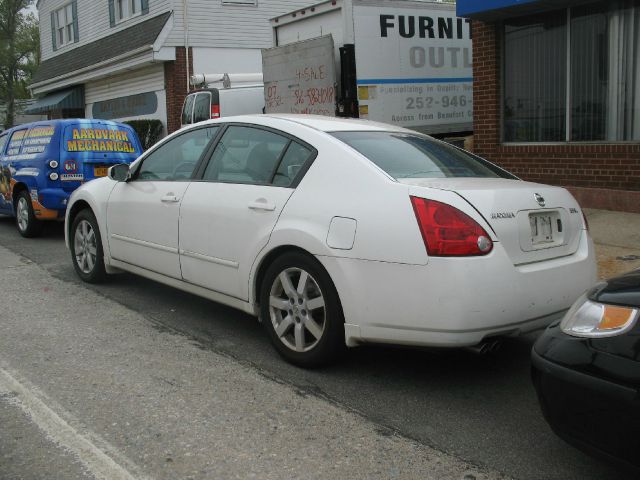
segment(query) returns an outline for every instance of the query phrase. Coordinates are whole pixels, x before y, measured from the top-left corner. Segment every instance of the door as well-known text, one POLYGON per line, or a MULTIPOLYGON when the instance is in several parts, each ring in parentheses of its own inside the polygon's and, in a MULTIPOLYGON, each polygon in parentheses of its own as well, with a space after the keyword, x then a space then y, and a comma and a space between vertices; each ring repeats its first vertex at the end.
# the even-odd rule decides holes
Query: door
POLYGON ((192 182, 183 200, 180 218, 180 252, 183 278, 187 281, 244 300, 248 299, 248 278, 251 267, 260 250, 265 247, 282 209, 293 192, 293 187, 304 165, 312 157, 312 149, 280 133, 253 127, 233 125, 225 131, 204 171, 201 180, 192 182))
POLYGON ((181 203, 195 169, 207 146, 211 141, 219 127, 212 126, 203 128, 192 129, 162 144, 145 157, 130 181, 117 183, 109 198, 107 210, 107 227, 109 235, 109 250, 112 258, 158 273, 180 279, 181 275, 178 251, 178 220, 181 203))

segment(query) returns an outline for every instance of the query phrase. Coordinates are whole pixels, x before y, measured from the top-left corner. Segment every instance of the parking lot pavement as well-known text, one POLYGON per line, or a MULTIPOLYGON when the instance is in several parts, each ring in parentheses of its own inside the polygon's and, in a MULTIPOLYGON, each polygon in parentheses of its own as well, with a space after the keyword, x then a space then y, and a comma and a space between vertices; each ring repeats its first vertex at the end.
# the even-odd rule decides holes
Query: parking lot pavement
POLYGON ((294 478, 330 478, 483 479, 506 478, 498 473, 479 468, 372 423, 358 414, 220 354, 212 352, 190 338, 151 322, 148 318, 92 290, 54 278, 40 266, 0 246, 0 290, 4 293, 0 329, 0 418, 7 427, 1 435, 0 478, 176 478, 250 478, 271 479, 294 478), (41 474, 47 464, 50 472, 41 474))
POLYGON ((52 440, 46 437, 43 433, 30 419, 17 403, 17 393, 10 391, 3 391, 0 387, 0 476, 3 480, 16 479, 40 479, 81 480, 95 478, 87 472, 79 461, 52 440))
POLYGON ((590 226, 590 232, 595 242, 600 278, 607 278, 640 268, 640 214, 591 209, 584 209, 590 226))

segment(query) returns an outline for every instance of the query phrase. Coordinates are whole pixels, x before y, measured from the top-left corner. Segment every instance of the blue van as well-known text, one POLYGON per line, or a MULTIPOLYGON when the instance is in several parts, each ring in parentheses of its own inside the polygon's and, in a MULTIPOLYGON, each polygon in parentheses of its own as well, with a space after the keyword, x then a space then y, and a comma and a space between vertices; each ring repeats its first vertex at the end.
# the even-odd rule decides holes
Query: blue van
POLYGON ((109 167, 119 163, 130 163, 142 153, 140 142, 135 132, 130 126, 113 121, 86 119, 66 119, 62 120, 41 121, 14 127, 0 134, 0 213, 15 216, 19 233, 25 237, 35 237, 42 231, 42 220, 64 220, 67 201, 72 192, 84 182, 106 175, 109 167))

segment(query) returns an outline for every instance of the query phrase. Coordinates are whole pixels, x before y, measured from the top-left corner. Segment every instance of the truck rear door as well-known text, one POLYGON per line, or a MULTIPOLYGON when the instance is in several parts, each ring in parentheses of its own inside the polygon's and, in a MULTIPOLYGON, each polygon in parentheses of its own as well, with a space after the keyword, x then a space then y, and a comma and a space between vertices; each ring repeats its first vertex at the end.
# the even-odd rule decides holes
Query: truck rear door
POLYGON ((336 112, 336 75, 334 45, 333 39, 331 35, 321 37, 272 48, 262 50, 265 97, 265 113, 286 113, 315 114, 333 116, 336 112))

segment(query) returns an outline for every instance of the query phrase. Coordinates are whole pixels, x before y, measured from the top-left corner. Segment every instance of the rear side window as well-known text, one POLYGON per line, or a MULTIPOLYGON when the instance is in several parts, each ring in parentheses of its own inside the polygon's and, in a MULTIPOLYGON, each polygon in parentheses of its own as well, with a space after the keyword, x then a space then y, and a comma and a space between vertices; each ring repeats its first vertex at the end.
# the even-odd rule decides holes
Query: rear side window
POLYGON ((55 132, 55 127, 52 125, 34 125, 29 131, 23 141, 21 153, 24 154, 39 154, 45 152, 48 148, 51 142, 55 132))
POLYGON ((185 100, 183 107, 181 122, 184 125, 191 124, 195 95, 188 95, 185 100))
POLYGON ((209 93, 198 93, 195 99, 194 108, 193 122, 195 123, 211 119, 211 110, 210 106, 211 94, 209 93))
POLYGON ((224 134, 217 146, 205 171, 203 179, 209 181, 214 181, 234 183, 245 183, 270 184, 283 152, 289 143, 289 139, 285 137, 272 132, 252 127, 230 126, 224 134))
POLYGON ((489 178, 505 178, 516 179, 513 175, 486 161, 445 143, 437 141, 423 135, 397 132, 333 132, 332 135, 350 146, 362 154, 395 179, 412 178, 443 178, 466 177, 489 178))
POLYGON ((7 152, 7 156, 15 156, 19 155, 21 146, 26 135, 27 131, 26 129, 22 129, 14 132, 10 136, 8 148, 7 152))
POLYGON ((309 148, 292 141, 287 149, 277 170, 273 179, 273 185, 277 186, 288 187, 292 184, 297 175, 310 158, 312 154, 312 152, 309 148))

